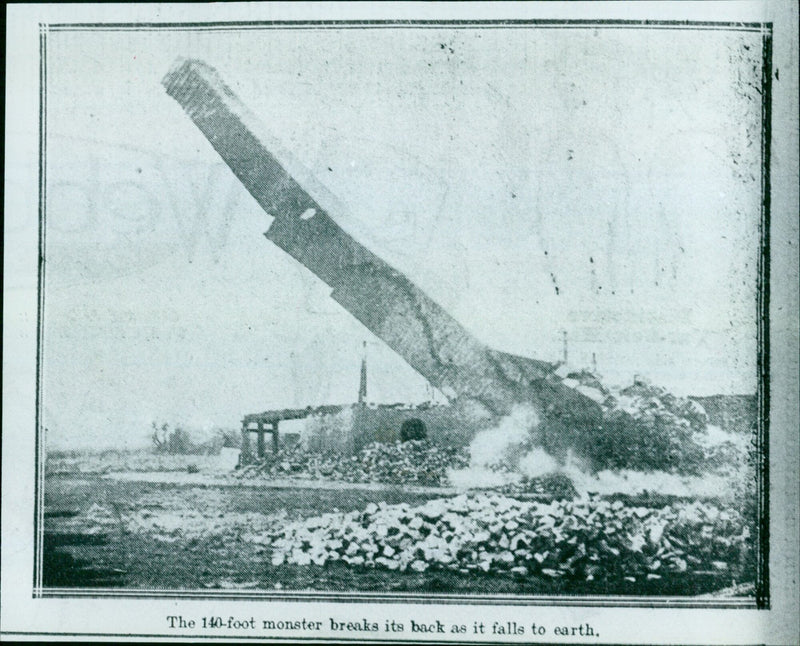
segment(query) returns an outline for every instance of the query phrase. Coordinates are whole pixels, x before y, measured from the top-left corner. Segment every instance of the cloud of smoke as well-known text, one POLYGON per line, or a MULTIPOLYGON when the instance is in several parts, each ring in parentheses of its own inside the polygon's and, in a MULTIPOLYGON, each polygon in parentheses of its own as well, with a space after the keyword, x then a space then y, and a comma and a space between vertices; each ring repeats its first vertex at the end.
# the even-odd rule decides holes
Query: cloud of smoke
POLYGON ((522 474, 531 478, 540 476, 559 471, 561 467, 555 458, 541 448, 535 447, 522 458, 519 462, 519 469, 522 474))
MULTIPOLYGON (((730 478, 724 474, 709 473, 699 477, 659 471, 643 471, 627 469, 616 471, 606 470, 595 472, 572 452, 568 451, 566 460, 559 460, 539 446, 531 447, 532 434, 539 424, 539 417, 531 406, 519 405, 495 426, 477 434, 470 445, 470 466, 464 469, 448 471, 450 484, 458 488, 489 488, 518 483, 524 478, 533 479, 558 473, 569 477, 579 495, 598 494, 602 495, 621 494, 636 496, 646 492, 666 495, 707 497, 725 495, 730 489, 730 478)), ((698 436, 698 441, 705 445, 717 445, 725 443, 741 443, 747 440, 709 425, 698 436)))
POLYGON ((521 479, 520 474, 506 471, 502 472, 498 471, 493 471, 484 466, 470 466, 462 469, 448 471, 448 478, 451 485, 458 489, 481 489, 499 487, 517 482, 521 479))
MULTIPOLYGON (((701 475, 689 475, 658 470, 644 470, 623 469, 615 471, 605 470, 593 474, 570 456, 562 470, 572 481, 577 491, 583 495, 591 493, 606 495, 620 493, 634 496, 646 493, 652 493, 685 497, 732 497, 736 490, 735 483, 746 475, 735 463, 731 463, 724 469, 715 471, 710 466, 708 472, 701 475)), ((743 460, 748 440, 747 436, 730 432, 708 423, 701 431, 694 434, 694 440, 702 446, 708 448, 717 447, 727 444, 739 452, 739 460, 743 460)))
POLYGON ((513 466, 522 447, 529 440, 532 430, 539 424, 539 418, 534 409, 527 405, 516 405, 510 414, 500 420, 496 426, 478 433, 470 444, 470 466, 464 469, 450 470, 448 476, 450 483, 457 488, 487 488, 500 486, 519 481, 523 475, 513 466))
POLYGON ((731 490, 731 478, 721 475, 687 476, 659 471, 648 472, 631 470, 611 471, 607 470, 591 474, 570 465, 563 470, 569 476, 579 494, 584 495, 592 493, 603 495, 619 493, 631 495, 637 495, 645 493, 653 493, 664 495, 710 497, 718 496, 725 497, 731 490))
POLYGON ((478 433, 470 444, 471 465, 487 467, 503 464, 513 457, 513 450, 528 440, 531 432, 539 422, 538 416, 532 407, 525 405, 518 405, 513 408, 510 414, 503 418, 495 427, 478 433))

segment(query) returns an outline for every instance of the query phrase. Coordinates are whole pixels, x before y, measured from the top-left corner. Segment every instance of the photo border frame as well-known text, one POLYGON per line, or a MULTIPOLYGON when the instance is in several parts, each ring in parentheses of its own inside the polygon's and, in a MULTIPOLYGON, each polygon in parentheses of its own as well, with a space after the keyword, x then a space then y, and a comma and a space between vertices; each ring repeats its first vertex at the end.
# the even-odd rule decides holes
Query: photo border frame
POLYGON ((38 309, 37 313, 35 475, 33 598, 155 598, 317 601, 348 603, 428 603, 573 606, 646 608, 669 607, 694 608, 770 608, 769 567, 770 539, 769 491, 770 353, 770 274, 772 90, 772 22, 748 22, 604 19, 531 19, 459 20, 300 20, 180 22, 64 22, 40 23, 39 136, 38 309), (246 29, 377 29, 381 28, 410 29, 438 28, 471 29, 491 28, 532 29, 681 29, 761 32, 762 36, 761 113, 761 209, 759 227, 759 255, 757 271, 757 302, 754 307, 757 324, 757 471, 758 545, 755 598, 707 599, 677 596, 569 595, 508 595, 486 594, 454 595, 435 593, 380 593, 324 591, 305 592, 269 591, 207 591, 192 589, 57 588, 42 586, 44 522, 45 445, 41 417, 41 377, 43 361, 45 295, 47 135, 47 39, 50 34, 68 31, 222 31, 246 29))

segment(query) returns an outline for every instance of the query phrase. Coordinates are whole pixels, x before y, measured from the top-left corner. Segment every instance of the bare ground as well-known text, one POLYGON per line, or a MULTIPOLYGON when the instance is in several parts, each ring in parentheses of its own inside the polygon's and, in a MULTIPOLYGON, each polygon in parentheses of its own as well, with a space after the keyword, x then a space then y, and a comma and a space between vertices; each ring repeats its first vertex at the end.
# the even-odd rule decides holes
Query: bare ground
POLYGON ((103 478, 97 475, 47 477, 45 493, 44 587, 109 587, 129 589, 176 590, 236 589, 359 592, 421 592, 475 594, 563 594, 698 595, 729 587, 735 583, 721 575, 696 575, 645 582, 595 582, 556 580, 508 575, 440 572, 399 572, 351 567, 341 564, 314 566, 271 565, 268 539, 263 545, 253 541, 253 536, 268 537, 271 529, 288 521, 316 516, 325 512, 358 510, 373 502, 418 504, 444 494, 440 489, 428 491, 382 485, 378 487, 302 487, 291 481, 271 488, 214 483, 183 483, 103 478))

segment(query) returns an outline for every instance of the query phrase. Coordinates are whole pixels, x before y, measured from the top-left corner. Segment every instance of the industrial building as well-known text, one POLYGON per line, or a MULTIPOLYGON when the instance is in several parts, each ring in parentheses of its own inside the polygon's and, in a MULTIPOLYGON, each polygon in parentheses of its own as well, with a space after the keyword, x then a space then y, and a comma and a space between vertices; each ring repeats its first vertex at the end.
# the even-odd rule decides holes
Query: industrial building
POLYGON ((435 442, 458 446, 467 444, 477 431, 485 425, 486 417, 477 416, 462 405, 447 403, 425 402, 413 405, 402 403, 381 404, 369 403, 367 399, 367 362, 364 356, 361 365, 361 374, 357 402, 341 405, 326 405, 296 409, 278 409, 245 415, 242 420, 242 447, 240 463, 246 464, 296 442, 302 442, 313 451, 335 450, 348 454, 356 452, 371 442, 391 442, 401 439, 401 430, 405 423, 421 424, 427 437, 435 442))

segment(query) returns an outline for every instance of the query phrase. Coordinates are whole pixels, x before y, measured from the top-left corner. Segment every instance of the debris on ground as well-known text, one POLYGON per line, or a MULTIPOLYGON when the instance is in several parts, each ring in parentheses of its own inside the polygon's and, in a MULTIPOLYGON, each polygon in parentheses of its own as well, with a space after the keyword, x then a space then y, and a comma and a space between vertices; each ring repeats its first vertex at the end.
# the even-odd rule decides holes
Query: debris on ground
POLYGON ((526 502, 498 494, 479 494, 432 500, 421 506, 370 504, 363 511, 325 514, 288 525, 273 535, 262 535, 259 541, 272 547, 272 564, 322 565, 338 561, 354 566, 423 572, 429 569, 486 572, 593 580, 620 578, 651 580, 675 573, 698 572, 735 573, 747 552, 749 533, 739 512, 705 503, 677 503, 655 509, 592 497, 548 503, 526 502))
POLYGON ((324 453, 310 452, 299 446, 270 455, 263 460, 245 467, 237 472, 237 477, 245 478, 270 477, 296 477, 316 479, 323 478, 354 483, 378 483, 429 486, 447 486, 447 469, 466 467, 469 461, 469 454, 465 448, 442 447, 427 440, 412 440, 404 442, 384 443, 373 442, 352 456, 328 452, 324 453))
MULTIPOLYGON (((368 483, 444 487, 452 486, 451 476, 455 472, 466 468, 469 463, 469 449, 444 448, 425 440, 391 443, 372 443, 353 456, 331 453, 315 453, 296 446, 236 471, 235 477, 244 479, 267 478, 293 478, 339 481, 354 483, 368 483)), ((537 477, 505 478, 502 486, 483 486, 477 482, 468 483, 469 487, 493 489, 507 493, 538 495, 550 498, 572 498, 577 493, 569 477, 562 473, 553 473, 537 477)))

